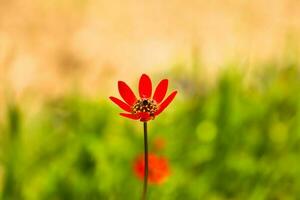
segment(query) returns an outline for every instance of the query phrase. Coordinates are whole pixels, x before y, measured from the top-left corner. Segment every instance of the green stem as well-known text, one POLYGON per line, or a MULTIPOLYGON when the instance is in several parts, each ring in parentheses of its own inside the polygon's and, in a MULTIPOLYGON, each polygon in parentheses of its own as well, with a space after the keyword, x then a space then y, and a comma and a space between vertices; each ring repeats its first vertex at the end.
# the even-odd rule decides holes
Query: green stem
POLYGON ((144 159, 145 167, 144 180, 144 184, 143 191, 142 200, 146 200, 147 189, 148 181, 148 147, 147 130, 147 122, 144 122, 144 159))

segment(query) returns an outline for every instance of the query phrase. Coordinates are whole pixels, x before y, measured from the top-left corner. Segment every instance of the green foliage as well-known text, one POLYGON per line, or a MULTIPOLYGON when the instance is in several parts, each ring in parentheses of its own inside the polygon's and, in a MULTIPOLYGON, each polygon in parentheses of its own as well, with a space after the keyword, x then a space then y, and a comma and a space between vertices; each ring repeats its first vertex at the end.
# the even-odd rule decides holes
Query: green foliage
MULTIPOLYGON (((246 81, 243 72, 234 69, 223 71, 215 87, 207 88, 201 79, 194 80, 195 74, 190 77, 185 74, 174 76, 171 80, 177 80, 179 95, 167 111, 149 124, 150 147, 157 136, 166 140, 166 147, 158 152, 170 159, 171 175, 164 184, 149 187, 149 199, 177 200, 186 199, 194 200, 201 199, 213 200, 224 199, 254 200, 265 199, 297 199, 300 195, 300 166, 298 162, 300 158, 300 72, 293 66, 276 71, 272 66, 265 71, 254 75, 251 81, 246 81)), ((3 200, 11 199, 40 200, 66 200, 70 199, 83 200, 96 200, 140 199, 143 183, 136 179, 132 171, 132 163, 136 156, 143 152, 142 124, 118 116, 118 109, 105 98, 103 101, 96 101, 77 95, 71 95, 63 98, 49 101, 33 117, 29 117, 22 105, 15 104, 8 107, 7 120, 1 124, 1 159, 0 172, 1 196, 3 200)))

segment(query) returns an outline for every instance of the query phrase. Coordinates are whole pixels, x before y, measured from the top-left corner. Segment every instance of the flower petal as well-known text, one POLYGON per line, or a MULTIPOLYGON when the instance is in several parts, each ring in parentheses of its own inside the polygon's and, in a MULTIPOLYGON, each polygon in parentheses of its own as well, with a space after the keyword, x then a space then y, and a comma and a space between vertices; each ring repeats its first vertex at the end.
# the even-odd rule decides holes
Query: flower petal
POLYGON ((122 81, 118 81, 118 86, 119 92, 121 96, 127 104, 131 105, 130 106, 134 104, 136 101, 137 100, 134 94, 127 84, 126 83, 122 81))
POLYGON ((168 86, 168 81, 169 80, 165 79, 161 81, 160 82, 156 88, 155 92, 154 93, 153 99, 159 104, 164 98, 166 94, 168 86))
POLYGON ((131 110, 130 106, 117 98, 111 96, 110 98, 109 96, 110 99, 122 109, 125 111, 130 112, 131 112, 131 110))
POLYGON ((177 93, 177 91, 172 92, 165 100, 164 100, 155 114, 155 115, 159 115, 172 101, 175 97, 177 93))
POLYGON ((126 117, 131 119, 136 120, 140 119, 140 116, 137 114, 124 113, 120 113, 121 116, 126 117))
POLYGON ((143 74, 140 79, 139 84, 139 93, 141 98, 149 98, 151 97, 152 89, 152 84, 151 80, 148 75, 144 74, 143 74))
POLYGON ((148 112, 142 112, 144 113, 139 113, 140 117, 140 121, 145 122, 146 122, 152 119, 152 118, 148 112))
MULTIPOLYGON (((149 169, 148 178, 148 182, 151 184, 159 184, 163 182, 169 177, 170 173, 169 167, 169 163, 167 159, 161 156, 158 156, 150 152, 149 151, 148 158, 148 171, 149 169)), ((139 155, 134 162, 133 168, 135 174, 139 179, 144 180, 145 170, 145 166, 144 155, 139 155)))

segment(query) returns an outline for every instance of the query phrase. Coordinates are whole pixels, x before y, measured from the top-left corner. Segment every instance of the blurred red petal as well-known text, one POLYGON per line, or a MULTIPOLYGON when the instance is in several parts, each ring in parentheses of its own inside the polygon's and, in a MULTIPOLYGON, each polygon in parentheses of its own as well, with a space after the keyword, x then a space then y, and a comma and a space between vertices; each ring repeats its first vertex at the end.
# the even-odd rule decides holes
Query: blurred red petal
POLYGON ((150 98, 152 93, 152 84, 151 80, 148 75, 144 74, 143 74, 140 79, 139 84, 139 93, 141 98, 150 98))
POLYGON ((172 101, 175 97, 177 93, 177 91, 172 92, 165 100, 164 100, 155 114, 155 115, 159 115, 172 101))
POLYGON ((141 119, 139 118, 141 117, 137 114, 124 113, 120 113, 121 116, 135 120, 141 119))
POLYGON ((131 110, 130 106, 117 98, 111 96, 110 98, 109 96, 110 99, 122 109, 125 111, 130 112, 131 112, 131 110))
POLYGON ((161 81, 160 82, 156 88, 155 92, 154 93, 153 99, 159 104, 164 98, 166 94, 168 86, 168 81, 169 80, 165 79, 161 81))
POLYGON ((134 94, 127 84, 125 82, 121 81, 119 81, 118 84, 119 93, 126 103, 127 103, 131 106, 135 103, 137 99, 136 98, 134 94))
MULTIPOLYGON (((170 174, 168 160, 162 156, 158 156, 152 153, 149 153, 148 158, 149 167, 148 170, 148 179, 149 183, 155 184, 159 184, 163 182, 169 175, 170 174)), ((143 180, 144 176, 144 170, 145 166, 144 161, 144 156, 142 155, 135 160, 134 165, 134 171, 136 175, 139 179, 143 180)))

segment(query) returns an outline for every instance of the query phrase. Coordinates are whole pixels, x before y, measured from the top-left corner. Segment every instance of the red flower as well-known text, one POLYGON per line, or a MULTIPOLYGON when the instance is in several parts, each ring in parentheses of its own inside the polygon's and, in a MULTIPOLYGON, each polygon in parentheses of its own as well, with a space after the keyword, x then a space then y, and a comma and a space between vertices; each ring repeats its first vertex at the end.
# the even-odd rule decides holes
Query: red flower
POLYGON ((119 99, 114 97, 109 98, 127 113, 120 113, 120 115, 131 119, 138 120, 145 122, 150 120, 161 113, 171 102, 174 98, 178 91, 174 91, 163 101, 166 94, 168 87, 168 80, 166 79, 160 81, 156 88, 152 98, 152 83, 150 77, 143 73, 139 81, 139 94, 140 98, 138 99, 133 92, 125 82, 121 81, 118 82, 118 89, 121 96, 125 102, 124 102, 119 99))
MULTIPOLYGON (((155 184, 159 184, 166 180, 166 179, 170 174, 169 169, 169 165, 167 159, 163 158, 165 157, 160 157, 152 153, 151 152, 148 156, 148 166, 149 164, 148 170, 149 168, 148 175, 148 179, 149 183, 155 184)), ((135 160, 134 165, 134 171, 137 177, 142 180, 144 179, 144 167, 145 169, 144 162, 144 156, 142 155, 135 160)))

